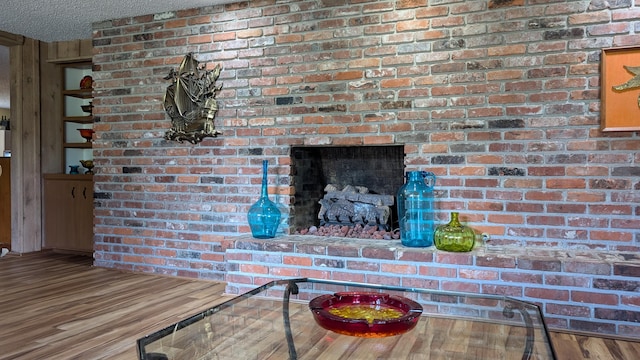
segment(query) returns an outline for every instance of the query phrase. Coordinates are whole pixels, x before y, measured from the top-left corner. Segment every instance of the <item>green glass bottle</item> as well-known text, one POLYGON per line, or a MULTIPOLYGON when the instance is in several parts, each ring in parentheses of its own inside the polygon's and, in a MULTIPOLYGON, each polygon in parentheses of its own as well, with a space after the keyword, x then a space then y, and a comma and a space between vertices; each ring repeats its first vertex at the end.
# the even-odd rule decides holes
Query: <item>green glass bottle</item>
POLYGON ((449 223, 444 225, 439 225, 436 229, 434 235, 434 240, 436 248, 440 250, 454 252, 467 252, 472 250, 475 243, 475 233, 471 228, 463 225, 459 222, 458 216, 459 216, 458 212, 451 212, 451 219, 449 223))

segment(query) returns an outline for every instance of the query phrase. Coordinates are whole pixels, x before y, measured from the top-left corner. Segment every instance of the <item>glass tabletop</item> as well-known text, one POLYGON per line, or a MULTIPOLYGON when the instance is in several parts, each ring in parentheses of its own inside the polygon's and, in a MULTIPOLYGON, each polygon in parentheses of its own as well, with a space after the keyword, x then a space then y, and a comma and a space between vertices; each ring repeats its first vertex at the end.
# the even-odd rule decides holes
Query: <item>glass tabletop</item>
POLYGON ((154 360, 296 359, 502 359, 556 359, 539 306, 504 296, 481 295, 336 281, 303 278, 273 281, 142 338, 137 341, 139 360, 154 360))

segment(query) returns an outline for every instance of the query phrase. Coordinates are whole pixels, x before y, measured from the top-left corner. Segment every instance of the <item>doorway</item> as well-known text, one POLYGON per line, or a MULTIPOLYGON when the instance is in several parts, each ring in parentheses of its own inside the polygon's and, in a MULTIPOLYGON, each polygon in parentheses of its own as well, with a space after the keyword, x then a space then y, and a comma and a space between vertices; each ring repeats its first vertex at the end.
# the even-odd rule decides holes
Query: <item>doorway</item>
POLYGON ((10 117, 10 71, 9 48, 5 46, 0 46, 0 248, 4 248, 11 249, 11 168, 10 164, 11 160, 10 155, 11 148, 10 117))

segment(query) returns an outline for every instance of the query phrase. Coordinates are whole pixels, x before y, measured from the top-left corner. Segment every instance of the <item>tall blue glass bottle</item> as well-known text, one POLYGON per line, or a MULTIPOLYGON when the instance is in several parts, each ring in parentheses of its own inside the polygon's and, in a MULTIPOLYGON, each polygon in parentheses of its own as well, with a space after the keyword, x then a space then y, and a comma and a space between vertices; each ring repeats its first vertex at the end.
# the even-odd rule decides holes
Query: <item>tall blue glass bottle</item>
POLYGON ((436 178, 433 173, 424 171, 411 171, 406 174, 406 183, 398 189, 397 198, 397 204, 401 243, 405 246, 412 247, 428 247, 433 245, 434 227, 434 219, 433 188, 435 184, 436 178), (428 186, 425 180, 430 181, 428 186))
POLYGON ((250 207, 248 214, 248 221, 253 237, 261 239, 274 238, 281 219, 281 213, 275 203, 268 199, 267 182, 267 174, 268 160, 263 160, 263 173, 261 195, 258 201, 250 207))

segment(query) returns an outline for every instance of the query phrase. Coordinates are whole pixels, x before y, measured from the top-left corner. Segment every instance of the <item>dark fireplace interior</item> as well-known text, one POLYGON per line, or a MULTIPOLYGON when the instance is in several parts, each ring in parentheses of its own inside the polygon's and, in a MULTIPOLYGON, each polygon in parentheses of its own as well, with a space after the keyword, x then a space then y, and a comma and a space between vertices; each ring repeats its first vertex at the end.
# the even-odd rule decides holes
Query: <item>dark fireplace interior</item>
MULTIPOLYGON (((398 190, 404 183, 404 149, 402 145, 392 146, 312 147, 293 147, 291 152, 293 177, 292 184, 295 190, 294 200, 291 209, 291 225, 294 232, 299 230, 322 225, 318 215, 321 210, 320 202, 325 196, 325 188, 331 183, 338 192, 348 187, 364 187, 368 189, 367 197, 373 194, 382 195, 389 195, 382 198, 395 197, 398 190)), ((393 229, 397 228, 397 210, 394 202, 390 207, 389 226, 393 229)))

